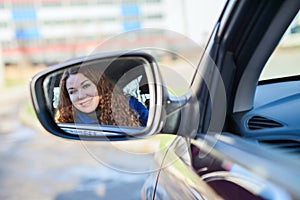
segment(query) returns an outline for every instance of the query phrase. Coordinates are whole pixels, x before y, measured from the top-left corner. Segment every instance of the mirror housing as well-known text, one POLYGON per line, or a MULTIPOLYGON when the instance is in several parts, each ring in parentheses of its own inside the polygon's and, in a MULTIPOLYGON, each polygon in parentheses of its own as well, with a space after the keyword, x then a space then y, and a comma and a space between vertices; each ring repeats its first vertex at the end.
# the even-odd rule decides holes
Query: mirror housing
MULTIPOLYGON (((33 77, 30 84, 31 98, 37 116, 40 122, 47 131, 57 136, 68 139, 83 140, 96 140, 100 141, 113 140, 125 140, 137 138, 143 138, 147 136, 155 134, 161 130, 165 119, 165 113, 163 108, 168 98, 168 95, 163 86, 157 63, 153 57, 149 54, 144 52, 131 51, 129 52, 119 52, 99 54, 70 60, 65 62, 54 65, 39 73, 33 77), (55 94, 60 86, 60 82, 61 78, 66 71, 72 69, 82 69, 85 68, 91 68, 99 70, 103 74, 110 79, 113 83, 124 91, 127 85, 133 80, 140 80, 139 90, 142 90, 150 102, 148 106, 149 111, 147 124, 143 126, 136 127, 120 125, 112 124, 101 124, 100 122, 96 124, 80 124, 76 121, 69 123, 61 123, 55 120, 55 116, 57 112, 57 104, 59 95, 55 94)), ((112 111, 116 105, 114 107, 111 103, 112 111)), ((120 110, 116 110, 115 113, 119 113, 120 110)), ((72 106, 73 111, 77 109, 72 106)))

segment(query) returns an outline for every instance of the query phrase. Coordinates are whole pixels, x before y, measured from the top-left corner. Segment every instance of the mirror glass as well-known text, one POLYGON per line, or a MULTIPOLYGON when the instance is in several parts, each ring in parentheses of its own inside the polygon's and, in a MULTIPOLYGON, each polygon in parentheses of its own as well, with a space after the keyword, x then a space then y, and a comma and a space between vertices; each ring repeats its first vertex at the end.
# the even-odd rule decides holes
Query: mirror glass
POLYGON ((153 92, 154 88, 150 83, 152 80, 150 63, 144 57, 134 57, 126 57, 104 58, 85 61, 70 66, 49 75, 44 79, 43 86, 48 108, 56 123, 64 130, 69 133, 87 136, 112 135, 128 134, 133 135, 140 133, 147 127, 151 120, 149 117, 151 113, 150 107, 154 97, 153 92))

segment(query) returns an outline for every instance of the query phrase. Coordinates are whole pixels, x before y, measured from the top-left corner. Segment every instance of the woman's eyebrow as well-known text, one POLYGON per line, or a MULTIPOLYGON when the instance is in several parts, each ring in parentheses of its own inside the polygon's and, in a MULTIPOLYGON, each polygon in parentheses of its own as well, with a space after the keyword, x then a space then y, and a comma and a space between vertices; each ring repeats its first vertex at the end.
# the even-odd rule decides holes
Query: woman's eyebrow
POLYGON ((72 87, 69 88, 67 88, 68 92, 70 90, 76 89, 72 87))
MULTIPOLYGON (((89 80, 84 80, 80 83, 81 87, 83 85, 87 82, 89 82, 89 80)), ((67 88, 67 90, 71 90, 76 88, 73 87, 69 87, 71 88, 67 88)))
POLYGON ((89 80, 85 80, 80 83, 81 86, 85 84, 87 82, 89 82, 89 80))

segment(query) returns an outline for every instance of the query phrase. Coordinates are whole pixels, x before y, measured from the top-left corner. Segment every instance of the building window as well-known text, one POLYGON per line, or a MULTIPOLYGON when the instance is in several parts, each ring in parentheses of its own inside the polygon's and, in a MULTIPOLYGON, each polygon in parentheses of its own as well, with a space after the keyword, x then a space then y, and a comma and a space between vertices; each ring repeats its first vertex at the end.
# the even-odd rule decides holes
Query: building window
POLYGON ((149 19, 162 19, 163 17, 163 15, 161 14, 150 14, 152 15, 147 15, 146 18, 149 19))
POLYGON ((8 27, 8 23, 4 22, 0 22, 0 28, 7 28, 8 27))
POLYGON ((89 2, 85 1, 81 1, 75 0, 76 1, 71 1, 70 4, 72 6, 84 6, 88 5, 89 2))
POLYGON ((62 2, 58 1, 43 1, 41 5, 44 7, 58 7, 62 6, 62 2))
POLYGON ((143 0, 147 3, 160 3, 162 1, 160 0, 143 0))
POLYGON ((34 8, 34 2, 14 2, 13 0, 12 4, 11 4, 13 9, 24 8, 34 8))
POLYGON ((115 21, 118 19, 114 17, 103 17, 99 19, 100 21, 105 22, 110 22, 115 21))
POLYGON ((118 3, 116 1, 110 0, 99 0, 95 3, 98 5, 112 5, 118 3))
POLYGON ((4 2, 0 2, 0 9, 4 9, 5 7, 5 3, 4 2))

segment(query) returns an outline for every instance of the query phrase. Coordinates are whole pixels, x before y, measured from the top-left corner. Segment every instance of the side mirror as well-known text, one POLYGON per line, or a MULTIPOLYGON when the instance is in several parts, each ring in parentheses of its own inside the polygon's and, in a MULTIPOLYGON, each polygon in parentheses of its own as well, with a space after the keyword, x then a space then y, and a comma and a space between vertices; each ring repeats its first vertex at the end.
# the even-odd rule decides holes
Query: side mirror
POLYGON ((121 52, 117 53, 102 54, 85 57, 64 62, 50 67, 34 76, 30 84, 32 102, 39 120, 45 129, 53 134, 64 138, 82 140, 123 140, 135 138, 141 138, 156 133, 161 130, 163 124, 162 122, 164 113, 162 108, 165 97, 163 86, 156 61, 151 55, 143 52, 121 52))

